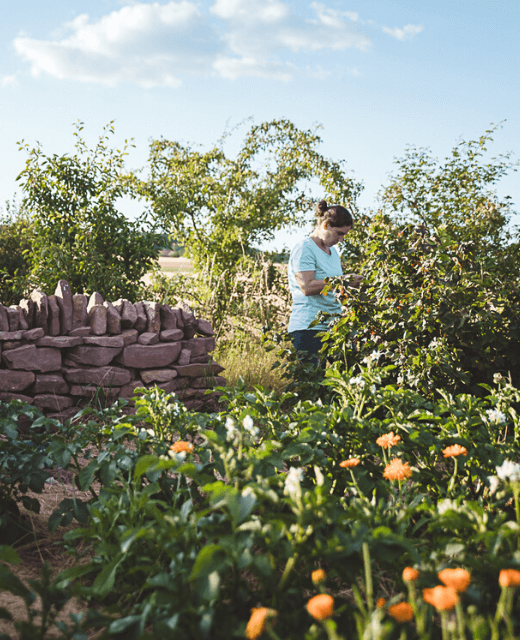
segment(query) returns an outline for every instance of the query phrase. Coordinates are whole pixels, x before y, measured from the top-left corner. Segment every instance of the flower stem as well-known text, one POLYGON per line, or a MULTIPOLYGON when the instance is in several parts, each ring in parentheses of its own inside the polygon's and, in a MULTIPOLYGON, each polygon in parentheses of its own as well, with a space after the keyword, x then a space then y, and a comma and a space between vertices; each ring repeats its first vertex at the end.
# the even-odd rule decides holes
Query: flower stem
POLYGON ((454 472, 449 484, 448 489, 448 494, 451 494, 451 492, 455 483, 456 475, 457 477, 458 465, 458 459, 456 456, 454 459, 454 472))
POLYGON ((465 624, 464 615, 462 607, 460 600, 456 604, 456 612, 459 640, 465 640, 466 637, 465 632, 465 624))
POLYGON ((288 559, 278 586, 278 590, 282 590, 285 585, 294 566, 296 561, 297 554, 296 554, 288 559))
POLYGON ((362 546, 363 550, 363 556, 365 572, 365 581, 366 595, 368 611, 371 613, 374 609, 373 596, 373 587, 371 571, 371 565, 369 547, 368 543, 364 542, 362 546))

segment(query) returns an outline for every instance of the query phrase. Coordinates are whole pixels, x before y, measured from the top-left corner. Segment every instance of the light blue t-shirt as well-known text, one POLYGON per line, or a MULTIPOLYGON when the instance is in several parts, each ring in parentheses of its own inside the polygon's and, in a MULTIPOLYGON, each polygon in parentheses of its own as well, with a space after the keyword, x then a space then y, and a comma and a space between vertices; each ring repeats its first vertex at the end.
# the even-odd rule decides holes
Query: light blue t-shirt
MULTIPOLYGON (((291 315, 289 320, 288 331, 292 331, 309 329, 309 325, 316 317, 317 313, 321 311, 332 314, 341 314, 341 305, 332 292, 328 292, 326 296, 321 294, 310 296, 305 296, 296 282, 295 273, 305 271, 315 271, 315 279, 323 279, 327 277, 337 277, 343 275, 339 253, 335 247, 331 247, 331 254, 329 255, 319 248, 311 238, 307 238, 294 246, 290 255, 288 269, 289 287, 292 295, 293 303, 291 315)), ((322 330, 327 328, 326 323, 321 323, 310 329, 322 330)))

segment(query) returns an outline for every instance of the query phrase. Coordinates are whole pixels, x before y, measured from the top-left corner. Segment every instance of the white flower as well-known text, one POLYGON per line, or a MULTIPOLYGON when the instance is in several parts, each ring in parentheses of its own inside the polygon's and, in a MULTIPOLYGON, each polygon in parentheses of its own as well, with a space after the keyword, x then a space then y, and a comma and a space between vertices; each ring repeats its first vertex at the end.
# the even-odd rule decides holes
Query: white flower
POLYGON ((495 373, 493 377, 493 381, 496 385, 497 384, 503 379, 503 376, 499 373, 495 373))
POLYGON ((186 457, 186 451, 176 452, 170 449, 167 454, 173 459, 180 463, 184 461, 186 457))
POLYGON ((359 386, 357 387, 363 388, 365 385, 365 381, 360 377, 354 377, 350 379, 349 383, 352 385, 359 386))
POLYGON ((449 499, 445 499, 438 502, 437 507, 438 513, 441 515, 452 509, 455 510, 457 509, 457 505, 456 502, 449 499))
POLYGON ((155 437, 155 433, 153 429, 150 428, 145 431, 152 437, 155 437))
POLYGON ((294 500, 298 500, 301 496, 301 489, 300 482, 303 477, 303 469, 291 467, 291 468, 287 474, 284 487, 284 493, 289 496, 294 500))
POLYGON ((501 466, 496 468, 497 475, 501 480, 513 482, 520 481, 520 464, 512 462, 506 459, 501 466))
POLYGON ((491 494, 494 494, 498 488, 500 481, 498 477, 496 476, 488 476, 488 479, 490 491, 491 494))
POLYGON ((376 389, 377 390, 375 385, 372 385, 370 389, 370 392, 373 396, 376 393, 376 389))
POLYGON ((496 409, 487 409, 486 413, 490 422, 501 424, 503 424, 506 422, 506 418, 505 414, 500 411, 496 409))
POLYGON ((246 431, 251 432, 253 429, 254 425, 253 420, 250 415, 246 415, 244 419, 243 420, 243 426, 246 431))
POLYGON ((379 359, 383 354, 382 352, 375 350, 363 359, 363 363, 368 364, 370 364, 373 360, 377 363, 379 359))
POLYGON ((227 416, 225 424, 226 432, 226 440, 229 441, 234 439, 238 434, 238 432, 235 426, 235 423, 233 419, 229 416, 227 416))

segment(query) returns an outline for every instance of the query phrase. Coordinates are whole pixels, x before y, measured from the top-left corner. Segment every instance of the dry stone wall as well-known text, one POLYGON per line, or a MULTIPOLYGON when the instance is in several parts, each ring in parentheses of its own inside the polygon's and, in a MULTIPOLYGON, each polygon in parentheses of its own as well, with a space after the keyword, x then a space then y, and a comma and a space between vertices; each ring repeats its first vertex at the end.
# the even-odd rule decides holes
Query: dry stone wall
POLYGON ((99 293, 73 295, 67 282, 61 279, 54 294, 49 296, 38 290, 33 291, 29 299, 21 300, 19 305, 7 307, 0 304, 0 400, 20 399, 36 406, 48 415, 61 418, 68 417, 98 393, 110 400, 125 398, 131 400, 136 388, 157 386, 177 395, 188 408, 199 410, 212 410, 216 409, 217 393, 205 391, 225 383, 225 379, 219 375, 224 369, 212 361, 210 354, 215 347, 213 329, 208 321, 196 317, 188 306, 182 303, 176 307, 145 301, 134 303, 124 299, 113 302, 105 301, 99 293))

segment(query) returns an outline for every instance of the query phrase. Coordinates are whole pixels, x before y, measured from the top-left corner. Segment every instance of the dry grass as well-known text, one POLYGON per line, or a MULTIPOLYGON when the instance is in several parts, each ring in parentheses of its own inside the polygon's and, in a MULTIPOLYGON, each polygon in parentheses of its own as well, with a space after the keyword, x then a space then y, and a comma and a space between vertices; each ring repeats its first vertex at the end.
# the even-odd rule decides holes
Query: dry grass
POLYGON ((280 369, 272 369, 273 365, 279 358, 275 355, 275 351, 267 352, 261 342, 249 337, 240 339, 235 338, 233 342, 221 343, 213 355, 214 360, 226 369, 224 373, 228 385, 234 387, 241 378, 249 391, 256 385, 260 385, 267 390, 281 392, 287 383, 281 377, 280 369))

